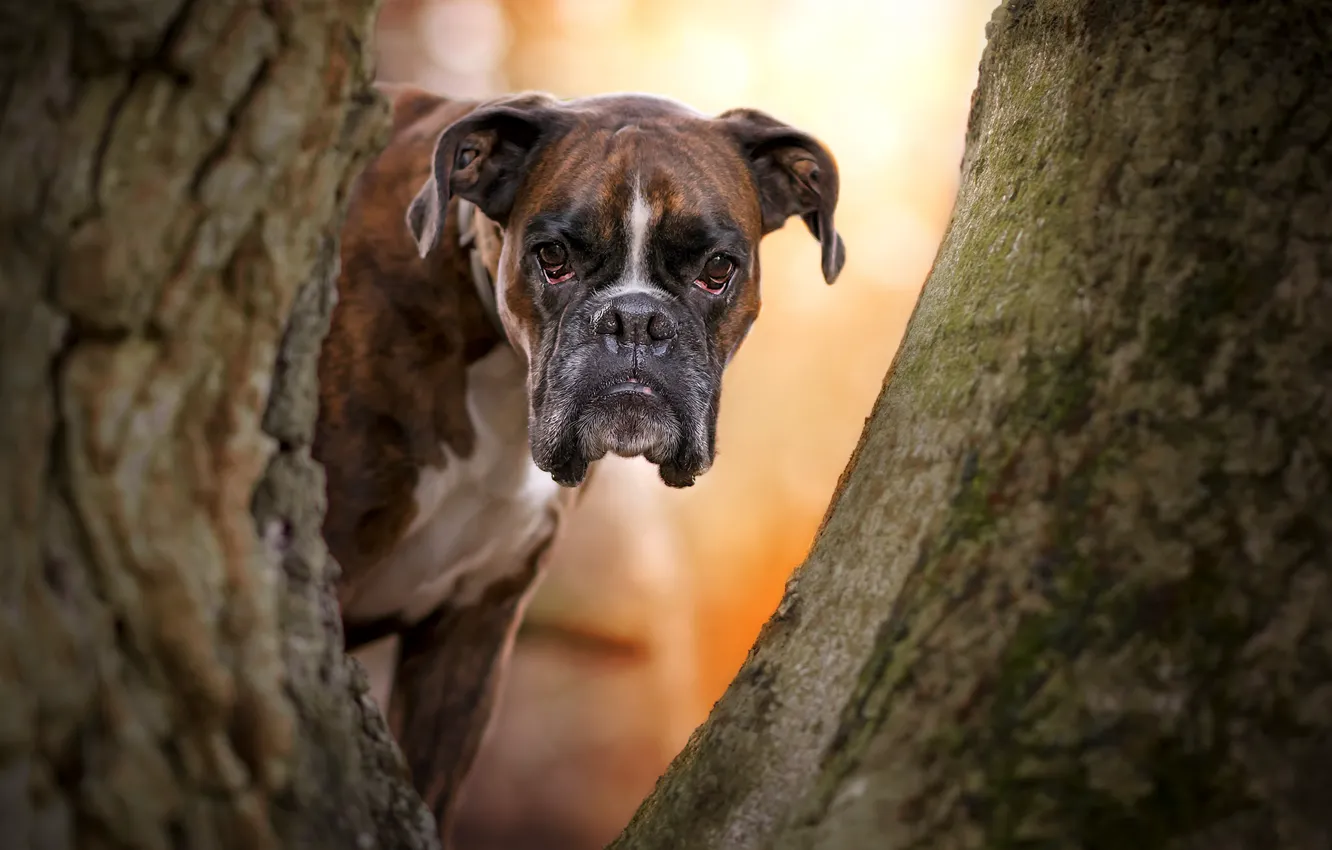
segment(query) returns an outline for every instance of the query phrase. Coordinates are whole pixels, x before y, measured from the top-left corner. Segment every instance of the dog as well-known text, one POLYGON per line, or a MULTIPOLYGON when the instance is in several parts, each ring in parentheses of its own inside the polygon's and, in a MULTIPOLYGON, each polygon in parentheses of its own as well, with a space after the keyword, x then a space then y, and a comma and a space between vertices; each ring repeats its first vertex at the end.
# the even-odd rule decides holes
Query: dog
POLYGON ((414 780, 447 845, 454 804, 492 710, 502 664, 548 548, 595 461, 608 454, 646 457, 668 487, 688 487, 714 463, 721 376, 760 312, 759 240, 798 215, 821 245, 821 274, 831 284, 845 264, 845 247, 833 224, 840 180, 834 157, 816 138, 754 109, 734 109, 711 118, 671 99, 635 93, 564 100, 533 92, 480 102, 452 100, 404 85, 380 85, 393 108, 389 142, 354 184, 343 229, 336 304, 318 364, 320 409, 313 454, 325 467, 327 502, 324 536, 340 571, 338 599, 348 651, 363 651, 385 637, 396 641, 391 683, 379 697, 414 780))

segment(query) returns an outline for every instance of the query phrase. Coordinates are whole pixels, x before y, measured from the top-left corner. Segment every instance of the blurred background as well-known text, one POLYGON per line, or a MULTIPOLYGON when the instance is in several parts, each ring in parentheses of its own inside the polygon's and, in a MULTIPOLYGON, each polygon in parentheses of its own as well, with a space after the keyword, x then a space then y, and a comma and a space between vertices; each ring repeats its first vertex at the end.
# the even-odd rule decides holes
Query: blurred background
POLYGON ((762 249, 763 311, 724 381, 717 465, 689 491, 667 491, 646 463, 606 460, 555 554, 518 640, 500 709, 465 795, 458 850, 593 850, 613 838, 726 686, 782 593, 787 576, 802 561, 891 361, 952 209, 970 99, 992 0, 387 0, 378 25, 378 76, 465 98, 536 88, 562 96, 633 90, 669 95, 711 114, 739 105, 760 108, 824 140, 839 162, 842 185, 837 224, 847 243, 848 266, 833 288, 821 281, 818 245, 796 219, 766 239, 762 249))

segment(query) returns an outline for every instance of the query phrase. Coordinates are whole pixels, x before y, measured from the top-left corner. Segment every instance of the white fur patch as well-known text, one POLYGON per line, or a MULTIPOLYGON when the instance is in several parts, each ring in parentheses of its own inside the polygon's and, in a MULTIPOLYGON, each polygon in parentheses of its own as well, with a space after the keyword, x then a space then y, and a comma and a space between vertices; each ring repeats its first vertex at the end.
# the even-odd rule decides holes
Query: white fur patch
POLYGON ((472 455, 462 459, 445 445, 446 463, 442 469, 422 469, 414 495, 417 513, 402 541, 375 569, 373 578, 363 583, 355 597, 344 602, 344 616, 361 622, 399 614, 408 622, 419 621, 447 599, 464 606, 475 602, 487 586, 526 567, 526 560, 539 541, 553 529, 549 505, 560 488, 533 464, 528 443, 526 377, 521 357, 509 346, 500 346, 469 367, 466 406, 477 437, 472 455))
POLYGON ((630 237, 629 260, 629 275, 640 280, 646 280, 646 248, 648 231, 651 221, 652 213, 640 185, 636 182, 631 204, 627 216, 627 230, 630 237))
POLYGON ((631 202, 626 213, 625 224, 629 240, 626 269, 619 282, 604 292, 608 300, 622 295, 639 292, 660 296, 660 291, 649 283, 647 255, 647 243, 652 217, 652 211, 638 183, 636 182, 631 202))

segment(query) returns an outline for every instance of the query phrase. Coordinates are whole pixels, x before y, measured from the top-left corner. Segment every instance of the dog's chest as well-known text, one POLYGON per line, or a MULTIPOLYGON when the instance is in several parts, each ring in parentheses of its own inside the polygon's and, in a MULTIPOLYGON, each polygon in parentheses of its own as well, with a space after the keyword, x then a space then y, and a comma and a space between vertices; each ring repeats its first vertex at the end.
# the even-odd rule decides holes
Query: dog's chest
POLYGON ((468 368, 466 407, 477 435, 472 453, 463 459, 446 446, 443 468, 423 467, 413 494, 416 515, 400 541, 374 569, 371 580, 361 583, 353 597, 343 601, 344 617, 362 622, 395 615, 410 623, 421 619, 446 600, 461 607, 475 602, 487 586, 524 568, 532 555, 554 531, 554 502, 560 487, 532 463, 528 442, 525 370, 516 353, 502 345, 468 368))

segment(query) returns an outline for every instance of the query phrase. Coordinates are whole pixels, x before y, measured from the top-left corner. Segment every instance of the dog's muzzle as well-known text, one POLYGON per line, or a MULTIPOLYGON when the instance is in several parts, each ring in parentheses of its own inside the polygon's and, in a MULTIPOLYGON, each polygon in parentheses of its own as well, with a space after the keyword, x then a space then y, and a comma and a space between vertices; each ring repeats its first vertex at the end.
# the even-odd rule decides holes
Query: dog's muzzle
POLYGON ((535 394, 531 433, 534 460, 560 483, 571 487, 582 480, 590 463, 610 453, 626 457, 642 456, 659 467, 662 479, 670 486, 686 487, 712 464, 720 370, 714 367, 702 323, 664 293, 636 290, 595 299, 566 316, 546 365, 542 393, 535 394))

